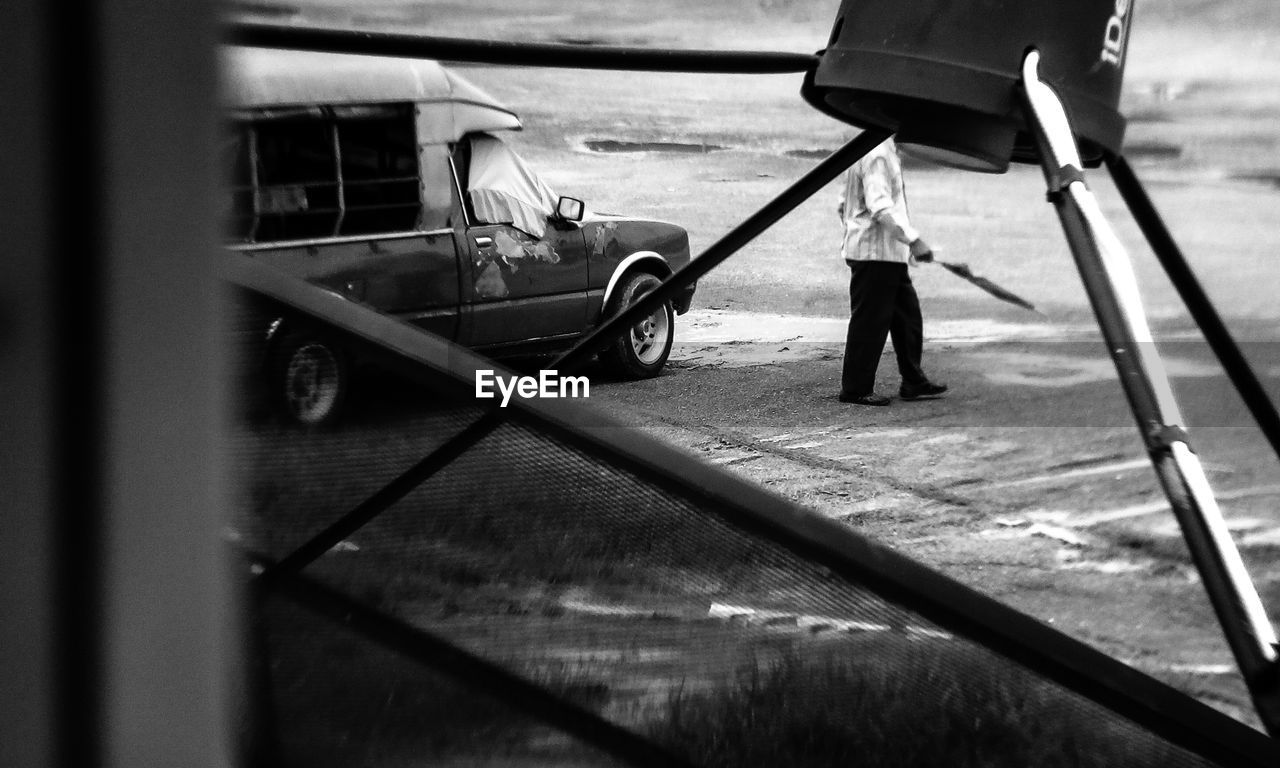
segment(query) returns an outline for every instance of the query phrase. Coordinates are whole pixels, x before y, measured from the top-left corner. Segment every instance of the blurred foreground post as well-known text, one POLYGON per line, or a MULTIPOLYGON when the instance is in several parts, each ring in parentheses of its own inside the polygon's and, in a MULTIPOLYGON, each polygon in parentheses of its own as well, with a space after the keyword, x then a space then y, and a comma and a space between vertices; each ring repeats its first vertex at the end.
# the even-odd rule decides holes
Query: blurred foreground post
POLYGON ((0 679, 0 765, 209 766, 228 764, 224 708, 227 640, 233 630, 217 537, 222 509, 216 449, 220 420, 216 269, 215 74, 211 5, 154 0, 60 1, 15 0, 5 4, 6 45, 0 48, 0 232, 4 233, 6 275, 0 286, 0 406, 6 448, 0 456, 4 528, 0 538, 0 679))

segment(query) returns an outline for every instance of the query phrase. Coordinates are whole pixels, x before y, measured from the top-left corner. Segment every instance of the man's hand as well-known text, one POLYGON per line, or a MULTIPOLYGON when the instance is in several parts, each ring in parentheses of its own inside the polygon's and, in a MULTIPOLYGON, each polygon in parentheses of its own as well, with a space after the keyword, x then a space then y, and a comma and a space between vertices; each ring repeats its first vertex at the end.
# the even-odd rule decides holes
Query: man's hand
POLYGON ((909 244, 909 249, 911 257, 916 261, 922 263, 928 263, 934 260, 933 252, 928 244, 921 238, 917 238, 909 244))

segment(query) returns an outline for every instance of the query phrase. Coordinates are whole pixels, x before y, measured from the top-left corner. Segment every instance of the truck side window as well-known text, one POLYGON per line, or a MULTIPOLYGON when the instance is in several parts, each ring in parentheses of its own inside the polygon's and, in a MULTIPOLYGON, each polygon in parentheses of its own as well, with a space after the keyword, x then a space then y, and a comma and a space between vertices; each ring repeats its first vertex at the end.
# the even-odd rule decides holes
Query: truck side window
POLYGON ((256 125, 256 160, 255 209, 258 214, 254 240, 290 240, 331 236, 337 233, 342 213, 342 192, 337 171, 337 143, 333 122, 321 118, 262 122, 256 125))
POLYGON ((359 234, 385 232, 410 231, 417 227, 419 215, 419 174, 414 127, 411 114, 405 114, 393 119, 368 119, 344 121, 337 124, 341 157, 341 182, 344 198, 345 214, 339 226, 339 234, 359 234))
POLYGON ((228 224, 232 238, 252 242, 271 242, 350 235, 408 232, 424 227, 421 177, 412 111, 410 105, 377 105, 324 108, 312 107, 245 116, 226 137, 224 164, 232 172, 228 224))

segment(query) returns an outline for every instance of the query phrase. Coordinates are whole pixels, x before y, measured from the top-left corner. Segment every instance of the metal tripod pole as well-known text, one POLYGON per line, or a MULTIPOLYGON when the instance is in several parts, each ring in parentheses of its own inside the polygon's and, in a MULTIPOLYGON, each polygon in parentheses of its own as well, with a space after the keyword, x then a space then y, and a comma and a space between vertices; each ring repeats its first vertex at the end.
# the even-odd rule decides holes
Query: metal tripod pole
POLYGON ((1105 160, 1116 187, 1171 281, 1248 409, 1278 457, 1280 457, 1280 413, 1214 307, 1135 173, 1124 157, 1108 153, 1105 160))
POLYGON ((1134 271, 1125 251, 1085 183, 1076 142, 1062 102, 1038 74, 1039 52, 1031 51, 1023 61, 1022 94, 1028 125, 1036 140, 1050 193, 1107 345, 1156 472, 1168 498, 1219 621, 1265 727, 1274 736, 1280 735, 1280 665, 1277 661, 1277 637, 1222 516, 1199 460, 1192 450, 1170 383, 1148 327, 1134 271))

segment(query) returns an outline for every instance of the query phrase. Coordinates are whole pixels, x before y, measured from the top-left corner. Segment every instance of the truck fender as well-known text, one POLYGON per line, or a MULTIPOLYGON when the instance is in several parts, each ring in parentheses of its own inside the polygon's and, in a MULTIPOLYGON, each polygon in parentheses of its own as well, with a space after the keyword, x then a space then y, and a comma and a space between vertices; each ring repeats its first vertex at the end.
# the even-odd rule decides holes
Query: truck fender
POLYGON ((611 275, 605 289, 602 307, 607 308, 614 291, 620 279, 637 265, 643 264, 663 280, 673 272, 664 257, 654 251, 639 251, 628 256, 621 261, 611 275))

